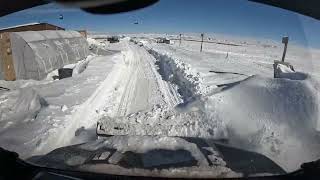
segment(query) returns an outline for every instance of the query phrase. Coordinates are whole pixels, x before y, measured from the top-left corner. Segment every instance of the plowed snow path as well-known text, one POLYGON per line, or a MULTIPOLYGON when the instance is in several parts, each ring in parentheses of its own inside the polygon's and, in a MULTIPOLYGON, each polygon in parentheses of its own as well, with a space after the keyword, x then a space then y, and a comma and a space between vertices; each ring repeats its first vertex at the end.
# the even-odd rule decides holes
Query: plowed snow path
MULTIPOLYGON (((182 101, 174 86, 163 80, 161 76, 158 72, 155 64, 157 60, 143 48, 128 42, 122 42, 122 52, 113 56, 112 61, 115 63, 111 71, 105 79, 100 84, 93 94, 70 115, 67 119, 68 123, 59 129, 40 146, 36 149, 36 154, 41 154, 46 153, 56 148, 73 144, 81 143, 96 138, 95 130, 96 124, 101 117, 109 117, 113 118, 110 123, 115 122, 112 120, 121 117, 126 117, 132 114, 138 113, 140 111, 148 111, 155 106, 160 107, 164 106, 171 108, 178 104, 182 101)), ((110 59, 105 60, 110 62, 110 59)))
POLYGON ((145 49, 138 46, 132 45, 128 45, 127 50, 123 52, 124 60, 124 64, 121 69, 122 73, 116 89, 118 89, 122 92, 120 96, 120 100, 116 108, 113 112, 113 117, 120 116, 124 116, 144 110, 150 109, 155 105, 159 104, 168 106, 173 107, 181 101, 175 89, 169 84, 165 81, 163 81, 161 76, 157 71, 155 64, 155 60, 153 56, 148 53, 145 49))

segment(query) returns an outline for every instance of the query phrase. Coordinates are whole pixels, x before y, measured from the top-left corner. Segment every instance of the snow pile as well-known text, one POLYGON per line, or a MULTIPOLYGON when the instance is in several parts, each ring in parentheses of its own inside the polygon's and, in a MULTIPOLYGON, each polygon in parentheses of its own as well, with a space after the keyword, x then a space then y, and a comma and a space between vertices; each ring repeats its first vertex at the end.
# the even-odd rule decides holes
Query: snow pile
POLYGON ((88 36, 87 41, 89 45, 89 50, 94 53, 97 54, 98 51, 101 45, 100 42, 96 41, 95 39, 91 38, 89 38, 88 36))
POLYGON ((90 66, 82 73, 72 78, 66 78, 73 82, 73 78, 85 78, 81 82, 81 86, 73 85, 77 89, 70 88, 69 91, 64 93, 69 99, 64 99, 59 101, 65 101, 68 103, 77 103, 78 104, 73 104, 73 110, 66 116, 62 126, 57 127, 53 133, 48 135, 47 139, 37 149, 38 153, 47 152, 57 147, 80 143, 97 138, 96 137, 95 128, 97 119, 101 116, 101 113, 106 104, 110 94, 113 90, 112 79, 114 79, 117 73, 116 69, 112 68, 114 61, 117 61, 119 55, 115 55, 106 61, 106 57, 102 56, 95 57, 95 59, 89 62, 91 66, 90 66), (78 92, 87 93, 84 99, 83 97, 80 104, 78 103, 80 96, 76 95, 78 92))
POLYGON ((308 78, 308 75, 304 73, 298 72, 296 72, 291 68, 283 64, 279 64, 281 63, 275 65, 275 67, 274 72, 275 70, 275 76, 278 78, 284 78, 294 80, 304 80, 308 78))
POLYGON ((19 90, 11 91, 7 94, 0 96, 0 113, 1 111, 0 122, 1 124, 5 123, 4 127, 8 128, 10 124, 17 123, 21 123, 20 121, 24 120, 25 121, 34 120, 42 107, 47 105, 46 101, 34 90, 31 88, 27 88, 23 90, 19 90))
MULTIPOLYGON (((21 158, 25 158, 31 155, 46 153, 60 146, 57 142, 60 138, 69 140, 75 138, 76 130, 80 129, 84 124, 76 124, 84 117, 82 113, 76 120, 72 119, 73 115, 83 111, 85 115, 84 110, 95 107, 90 104, 78 111, 77 110, 94 93, 110 72, 114 63, 111 56, 90 56, 86 59, 76 64, 69 65, 69 67, 73 66, 75 72, 81 73, 71 77, 56 81, 51 80, 40 80, 42 81, 30 80, 0 81, 1 86, 9 88, 11 91, 0 91, 0 131, 1 135, 0 142, 1 147, 18 152, 21 158), (75 122, 76 129, 67 131, 65 130, 75 122), (85 70, 81 72, 84 68, 86 66, 85 70)), ((84 139, 84 135, 90 133, 85 140, 95 135, 95 130, 89 132, 87 128, 80 133, 79 137, 84 139)), ((90 109, 95 113, 95 109, 90 109)), ((97 123, 94 120, 93 124, 97 123)))
POLYGON ((122 40, 125 41, 131 41, 131 38, 129 37, 123 37, 122 40))
POLYGON ((267 156, 279 164, 287 170, 295 170, 301 163, 314 160, 320 158, 320 141, 317 137, 317 132, 316 128, 319 120, 319 96, 318 92, 319 86, 311 79, 301 80, 275 79, 256 76, 252 76, 239 84, 227 86, 219 93, 210 96, 205 104, 206 111, 211 116, 214 121, 221 121, 225 123, 226 138, 232 144, 239 147, 261 153, 267 156))
POLYGON ((78 62, 73 69, 73 73, 72 76, 82 73, 87 67, 90 61, 91 60, 96 56, 89 55, 86 59, 78 62))
POLYGON ((147 50, 156 58, 158 62, 156 64, 158 65, 160 73, 166 82, 168 81, 179 86, 179 93, 182 95, 185 102, 189 101, 196 97, 204 95, 210 92, 213 87, 209 87, 203 84, 203 79, 200 74, 200 73, 191 68, 191 65, 186 63, 171 55, 167 53, 161 53, 151 48, 147 50))
POLYGON ((105 116, 99 119, 99 127, 97 131, 98 134, 115 135, 151 135, 171 136, 194 137, 200 137, 207 138, 218 137, 220 132, 215 129, 221 126, 215 123, 217 122, 210 122, 205 113, 197 107, 192 110, 185 111, 187 110, 184 106, 181 111, 178 107, 178 109, 175 109, 157 104, 151 110, 141 111, 131 114, 127 116, 119 117, 115 117, 105 116))
POLYGON ((150 43, 146 40, 140 40, 139 42, 143 45, 150 43))
MULTIPOLYGON (((200 78, 199 84, 206 85, 208 80, 213 81, 221 81, 218 87, 214 87, 205 93, 206 88, 195 88, 188 82, 196 82, 191 79, 187 79, 187 75, 190 71, 182 68, 178 69, 177 60, 190 55, 191 58, 182 60, 184 64, 190 63, 197 66, 190 66, 193 72, 200 70, 206 69, 206 58, 216 57, 209 53, 197 54, 192 51, 146 43, 145 45, 157 60, 164 62, 164 65, 159 65, 161 74, 165 77, 179 77, 177 81, 188 83, 176 83, 179 89, 188 89, 180 92, 183 97, 185 92, 194 92, 192 93, 185 93, 187 97, 196 96, 190 101, 186 101, 180 112, 195 112, 193 118, 197 124, 203 124, 195 127, 200 131, 209 133, 196 134, 193 129, 183 133, 179 131, 185 124, 181 123, 176 112, 174 119, 179 122, 181 126, 175 135, 190 136, 198 135, 218 139, 226 139, 234 146, 264 154, 279 164, 285 169, 289 171, 297 169, 301 163, 314 160, 320 158, 320 153, 318 150, 320 146, 320 141, 317 137, 317 129, 319 126, 319 84, 315 79, 316 77, 303 73, 294 71, 289 67, 279 64, 275 70, 280 74, 278 79, 269 78, 271 74, 272 64, 261 63, 260 67, 254 66, 246 69, 243 74, 255 74, 255 71, 264 76, 259 76, 255 75, 245 79, 245 75, 237 81, 231 81, 223 77, 221 71, 215 71, 214 79, 206 78, 200 78), (161 69, 165 69, 164 73, 161 73, 161 69), (264 73, 268 71, 269 75, 264 73), (178 74, 179 71, 184 73, 178 74), (199 110, 194 111, 194 108, 199 110)), ((219 67, 225 71, 241 71, 248 60, 226 61, 220 63, 220 59, 214 59, 209 65, 215 68, 219 67)), ((161 131, 161 127, 154 125, 155 129, 161 131)), ((170 78, 164 78, 175 83, 170 78)), ((235 75, 241 76, 242 72, 235 75)), ((171 126, 170 122, 165 125, 171 126)), ((151 126, 147 131, 152 130, 151 126)), ((204 74, 200 72, 200 77, 204 74)))
MULTIPOLYGON (((90 61, 96 57, 96 55, 89 55, 84 59, 77 62, 77 63, 65 65, 63 68, 68 68, 73 69, 72 76, 75 76, 82 73, 87 67, 90 61)), ((58 73, 58 69, 55 70, 51 72, 47 75, 46 80, 51 80, 59 75, 58 73)))
POLYGON ((294 71, 294 70, 287 66, 283 64, 278 63, 276 66, 276 70, 275 71, 280 73, 278 74, 285 73, 293 73, 294 71))
POLYGON ((89 44, 89 46, 94 45, 100 45, 100 43, 94 39, 89 37, 88 36, 87 40, 89 44))

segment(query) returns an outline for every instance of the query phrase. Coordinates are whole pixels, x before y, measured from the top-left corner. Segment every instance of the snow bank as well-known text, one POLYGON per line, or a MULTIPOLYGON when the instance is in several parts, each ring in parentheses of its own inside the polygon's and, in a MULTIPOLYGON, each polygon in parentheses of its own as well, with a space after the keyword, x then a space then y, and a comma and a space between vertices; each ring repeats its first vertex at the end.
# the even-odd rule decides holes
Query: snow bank
MULTIPOLYGON (((190 93, 185 93, 187 97, 196 96, 180 108, 184 112, 194 112, 192 118, 196 119, 194 123, 202 126, 195 126, 186 132, 176 131, 178 135, 189 136, 199 135, 217 139, 226 139, 234 146, 264 154, 280 165, 288 171, 296 170, 301 163, 314 160, 320 158, 320 141, 317 137, 319 126, 319 84, 316 80, 316 76, 300 72, 296 72, 289 68, 280 64, 276 70, 279 74, 279 78, 269 78, 272 73, 272 63, 260 63, 261 67, 257 68, 253 65, 244 70, 245 65, 250 66, 249 59, 241 59, 229 61, 224 60, 224 64, 220 63, 219 59, 209 53, 198 54, 191 50, 186 50, 169 46, 162 47, 147 43, 145 46, 160 62, 164 62, 163 68, 167 73, 169 68, 174 70, 163 77, 179 77, 178 80, 185 83, 177 83, 178 87, 186 90, 181 93, 190 91, 190 93), (217 72, 214 76, 207 76, 217 79, 201 78, 203 70, 208 70, 207 65, 215 68, 236 72, 240 69, 244 69, 243 75, 257 74, 243 80, 245 76, 241 79, 230 82, 230 80, 221 78, 217 72), (200 72, 200 80, 198 86, 194 86, 193 80, 187 79, 189 71, 200 72), (191 70, 184 71, 183 68, 176 68, 177 60, 181 60, 185 64, 190 64, 191 70), (211 89, 204 86, 208 81, 221 81, 219 78, 223 80, 218 86, 211 89), (196 128, 202 132, 212 132, 206 133, 196 134, 196 128), (211 62, 206 64, 208 58, 211 62), (188 59, 178 59, 184 57, 188 59)), ((176 113, 174 119, 181 123, 176 113)), ((176 129, 182 129, 188 126, 182 125, 176 129)))
POLYGON ((188 111, 183 106, 182 110, 178 109, 173 109, 169 107, 160 105, 159 104, 154 106, 151 110, 141 111, 129 115, 124 117, 115 117, 105 116, 100 118, 97 133, 103 135, 138 135, 142 136, 147 135, 152 136, 156 135, 167 136, 192 137, 197 137, 210 138, 215 137, 215 131, 211 129, 218 126, 213 122, 209 122, 205 113, 201 111, 198 107, 188 111))
POLYGON ((94 39, 89 37, 88 36, 87 40, 89 44, 89 46, 94 45, 99 45, 100 43, 94 39))
MULTIPOLYGON (((300 72, 296 72, 285 66, 279 64, 276 69, 279 75, 277 79, 259 76, 254 76, 237 82, 221 84, 218 88, 210 89, 204 86, 204 79, 200 77, 198 82, 187 77, 195 71, 190 65, 182 66, 191 68, 182 68, 178 65, 187 64, 183 60, 179 63, 179 56, 150 48, 149 44, 145 44, 151 54, 153 54, 159 62, 160 72, 166 80, 175 83, 179 87, 181 95, 188 98, 195 97, 180 108, 184 113, 173 113, 176 124, 167 122, 160 125, 153 125, 151 120, 141 122, 147 122, 151 127, 145 127, 145 133, 157 133, 157 130, 168 135, 195 136, 201 136, 218 139, 226 139, 232 144, 241 148, 261 153, 267 156, 289 171, 297 169, 301 163, 314 160, 320 158, 320 153, 318 150, 320 146, 320 141, 317 137, 319 125, 319 84, 311 75, 300 72), (168 132, 162 130, 164 124, 168 125, 163 129, 169 129, 168 132), (194 119, 193 123, 187 119, 194 119), (191 117, 185 116, 194 113, 191 117), (197 126, 188 125, 197 123, 197 126), (171 132, 170 129, 178 129, 171 132), (186 121, 181 121, 182 117, 186 121)), ((128 124, 134 121, 124 121, 128 124)), ((165 113, 163 117, 171 114, 165 113)))
MULTIPOLYGON (((37 149, 37 154, 41 154, 52 150, 55 148, 65 146, 72 144, 82 143, 96 138, 95 128, 96 124, 96 120, 100 115, 99 113, 103 111, 111 92, 113 91, 113 80, 117 75, 117 69, 113 67, 114 61, 117 61, 120 55, 116 55, 109 58, 109 59, 104 56, 99 56, 94 59, 96 60, 91 61, 87 69, 77 77, 62 79, 66 81, 70 79, 70 83, 74 83, 74 80, 78 78, 84 78, 80 83, 80 87, 76 84, 72 84, 72 87, 65 92, 64 93, 66 99, 59 98, 60 104, 61 102, 68 103, 73 103, 73 110, 64 118, 63 125, 56 128, 54 133, 48 135, 46 140, 37 149), (80 94, 86 94, 84 96, 80 94)), ((58 81, 62 86, 67 83, 63 81, 58 81)))
POLYGON ((73 73, 72 76, 82 73, 87 67, 90 61, 90 60, 94 58, 94 56, 90 55, 85 59, 86 60, 80 61, 78 62, 73 69, 73 73))
POLYGON ((276 66, 276 71, 280 73, 293 73, 294 71, 294 70, 287 66, 283 64, 278 63, 276 66))
POLYGON ((26 121, 31 120, 35 118, 42 107, 47 106, 46 102, 36 91, 31 88, 27 88, 22 90, 23 89, 13 91, 6 93, 1 96, 0 97, 0 125, 5 128, 1 129, 1 131, 2 131, 7 128, 11 125, 15 123, 23 123, 20 121, 26 121))
MULTIPOLYGON (((0 91, 0 145, 5 148, 17 152, 21 158, 26 158, 32 155, 37 155, 46 153, 61 146, 57 142, 61 136, 62 139, 71 139, 75 138, 75 131, 83 126, 83 124, 79 124, 74 131, 66 130, 70 124, 80 122, 84 117, 80 112, 84 112, 83 109, 95 111, 94 107, 90 104, 78 111, 76 110, 90 97, 109 74, 114 64, 111 56, 92 56, 93 60, 89 59, 89 64, 83 72, 72 77, 56 81, 51 80, 40 80, 42 81, 30 80, 0 81, 1 86, 8 87, 11 91, 0 91), (79 118, 73 121, 73 114, 79 114, 79 118), (19 107, 19 112, 13 108, 19 107), (24 98, 18 101, 19 96, 24 98), (20 112, 26 110, 26 113, 20 112)), ((95 136, 95 129, 93 129, 87 137, 95 136)), ((81 139, 87 132, 87 128, 84 132, 80 133, 81 139)), ((82 67, 82 62, 79 62, 79 68, 82 67)), ((86 118, 83 122, 88 122, 86 118)), ((78 67, 75 63, 74 68, 78 67)), ((103 90, 102 94, 106 93, 103 90)))
POLYGON ((212 116, 212 120, 224 122, 226 125, 224 129, 226 137, 230 143, 239 147, 261 153, 267 156, 289 171, 297 169, 301 163, 314 160, 320 158, 320 141, 317 137, 317 129, 319 118, 319 86, 315 81, 309 78, 302 80, 293 80, 280 78, 278 79, 267 78, 258 76, 253 76, 237 84, 226 85, 221 92, 210 96, 205 104, 206 112, 212 116))
POLYGON ((191 100, 196 97, 204 95, 212 89, 207 86, 203 84, 203 79, 200 75, 200 73, 191 68, 191 65, 186 63, 179 59, 174 57, 169 54, 161 53, 149 47, 148 51, 159 61, 155 64, 159 66, 159 72, 162 76, 164 80, 172 83, 178 85, 179 89, 179 93, 183 96, 184 101, 187 102, 191 100))
MULTIPOLYGON (((71 64, 69 64, 62 67, 64 68, 68 68, 73 69, 72 76, 75 76, 82 73, 87 67, 90 61, 91 60, 95 58, 97 56, 93 55, 88 55, 86 59, 78 61, 77 63, 71 64)), ((49 73, 48 74, 46 78, 46 80, 51 80, 55 77, 59 75, 58 73, 58 69, 55 70, 49 73)))

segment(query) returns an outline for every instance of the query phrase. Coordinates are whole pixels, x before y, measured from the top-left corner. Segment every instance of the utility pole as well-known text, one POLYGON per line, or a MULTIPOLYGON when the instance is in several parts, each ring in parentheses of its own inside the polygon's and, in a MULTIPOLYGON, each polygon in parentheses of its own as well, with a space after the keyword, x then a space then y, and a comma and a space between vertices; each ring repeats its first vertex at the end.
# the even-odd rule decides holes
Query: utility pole
POLYGON ((202 32, 201 37, 202 38, 201 43, 200 52, 202 52, 203 41, 204 35, 202 32))
POLYGON ((282 38, 282 42, 284 45, 284 49, 282 57, 282 62, 284 62, 286 54, 288 41, 289 41, 289 39, 287 36, 282 38))
POLYGON ((179 47, 181 44, 181 38, 182 34, 179 34, 179 47))

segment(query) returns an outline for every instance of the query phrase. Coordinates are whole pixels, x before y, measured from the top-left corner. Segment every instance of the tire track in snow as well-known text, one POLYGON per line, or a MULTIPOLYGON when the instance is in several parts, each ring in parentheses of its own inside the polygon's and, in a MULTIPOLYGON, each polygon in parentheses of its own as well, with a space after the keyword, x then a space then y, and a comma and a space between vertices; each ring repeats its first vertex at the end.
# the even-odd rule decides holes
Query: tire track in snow
POLYGON ((115 117, 127 116, 127 115, 151 108, 157 104, 163 104, 172 107, 176 105, 182 101, 179 98, 179 97, 171 86, 166 82, 162 80, 161 75, 157 71, 154 64, 155 60, 153 56, 148 53, 145 49, 134 45, 127 45, 128 50, 123 53, 125 57, 125 61, 127 65, 126 70, 122 76, 122 82, 124 82, 124 90, 121 96, 119 104, 116 110, 115 117))
MULTIPOLYGON (((127 111, 128 105, 130 102, 130 97, 132 93, 130 92, 132 91, 134 87, 135 80, 134 78, 137 71, 131 67, 133 67, 133 61, 132 63, 129 59, 129 66, 125 69, 130 71, 128 72, 127 72, 123 78, 125 78, 125 86, 124 91, 121 97, 121 98, 117 111, 116 116, 123 116, 125 115, 127 111)), ((124 57, 127 58, 129 57, 124 57)))
POLYGON ((174 108, 179 104, 183 102, 183 100, 193 96, 194 91, 198 90, 199 80, 198 74, 191 74, 191 76, 185 73, 194 73, 182 62, 178 64, 170 64, 172 59, 160 59, 139 46, 131 45, 124 54, 128 68, 123 77, 129 78, 122 81, 125 82, 122 86, 127 88, 123 90, 121 99, 131 99, 130 101, 122 100, 118 108, 126 110, 126 114, 117 114, 114 116, 105 116, 100 119, 98 133, 108 135, 151 135, 174 136, 203 137, 211 137, 216 136, 215 130, 218 125, 214 122, 202 110, 204 105, 201 99, 193 101, 187 104, 182 104, 183 108, 174 108), (130 85, 130 90, 128 83, 134 79, 134 87, 130 85), (184 90, 181 95, 177 92, 180 88, 184 90), (127 75, 135 69, 134 73, 127 75), (137 99, 141 101, 136 102, 137 99))
MULTIPOLYGON (((195 132, 194 136, 199 136, 197 130, 203 124, 197 124, 207 117, 200 116, 196 113, 183 115, 181 117, 171 116, 171 112, 166 112, 161 109, 165 106, 173 107, 180 102, 179 96, 173 86, 167 82, 163 80, 161 75, 156 71, 155 58, 151 55, 143 48, 129 45, 127 48, 127 53, 124 53, 125 57, 125 63, 120 63, 121 68, 116 67, 112 76, 108 77, 86 103, 79 108, 76 113, 72 114, 71 123, 63 130, 59 140, 53 139, 57 145, 56 147, 68 145, 74 136, 75 131, 83 126, 87 127, 94 126, 100 116, 96 112, 97 109, 105 108, 109 106, 111 110, 115 110, 110 114, 113 116, 124 116, 141 111, 147 112, 142 119, 139 114, 133 118, 140 118, 138 124, 129 124, 133 129, 144 130, 144 129, 151 130, 157 129, 156 133, 163 135, 178 135, 185 134, 189 135, 195 132), (159 104, 164 106, 156 108, 153 112, 147 109, 159 104), (112 91, 118 86, 122 86, 122 90, 115 92, 112 91), (185 119, 192 119, 192 122, 186 122, 185 119), (149 119, 149 113, 155 116, 149 119), (108 105, 113 103, 116 105, 112 107, 108 105), (116 97, 114 95, 118 93, 120 94, 116 97), (160 120, 153 120, 157 118, 158 116, 160 120), (150 128, 148 123, 150 122, 150 128)), ((111 119, 110 124, 114 123, 114 119, 111 119)), ((151 134, 155 134, 155 131, 150 131, 151 134)), ((122 123, 127 124, 123 120, 122 123)), ((118 59, 122 62, 123 59, 118 59)), ((134 132, 137 134, 141 132, 134 132)), ((202 127, 204 130, 206 127, 202 127)))

